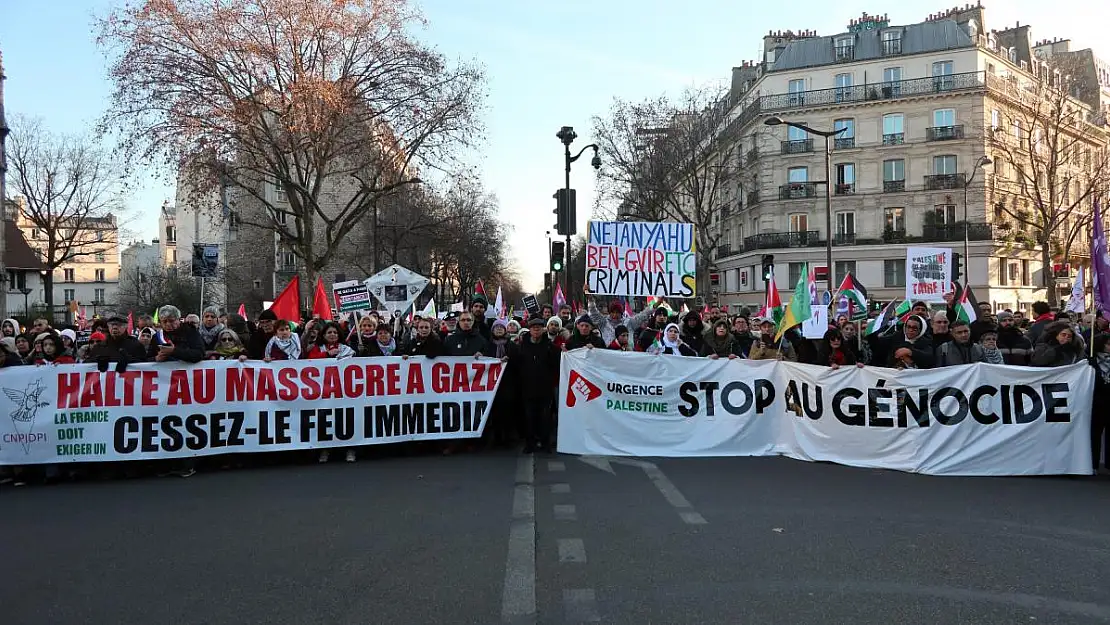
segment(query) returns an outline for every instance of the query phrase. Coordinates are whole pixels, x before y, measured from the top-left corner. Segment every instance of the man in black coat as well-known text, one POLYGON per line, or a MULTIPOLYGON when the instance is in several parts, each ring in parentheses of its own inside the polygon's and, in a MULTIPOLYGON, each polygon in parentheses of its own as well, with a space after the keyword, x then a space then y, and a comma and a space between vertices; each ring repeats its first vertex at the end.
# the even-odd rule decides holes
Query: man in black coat
POLYGON ((109 331, 105 341, 92 347, 90 351, 88 361, 96 362, 100 371, 107 371, 110 363, 116 363, 116 372, 123 372, 129 363, 142 362, 147 361, 147 352, 141 343, 134 337, 127 333, 127 320, 119 315, 110 317, 107 321, 109 331))
POLYGON ((191 363, 196 363, 204 360, 205 354, 204 345, 198 330, 191 325, 181 323, 180 310, 173 306, 168 305, 160 307, 158 313, 161 330, 155 334, 150 346, 149 353, 152 359, 158 362, 169 361, 179 361, 191 363))
POLYGON ((274 335, 274 323, 277 319, 276 314, 271 310, 267 309, 261 313, 258 318, 257 329, 251 333, 249 340, 246 346, 248 358, 255 360, 261 360, 266 356, 265 351, 270 340, 274 335))
POLYGON ((531 453, 538 449, 544 451, 551 451, 551 410, 558 383, 560 354, 546 334, 544 320, 538 317, 529 319, 528 334, 522 338, 519 348, 510 355, 509 368, 515 372, 522 408, 522 434, 525 441, 524 453, 531 453))

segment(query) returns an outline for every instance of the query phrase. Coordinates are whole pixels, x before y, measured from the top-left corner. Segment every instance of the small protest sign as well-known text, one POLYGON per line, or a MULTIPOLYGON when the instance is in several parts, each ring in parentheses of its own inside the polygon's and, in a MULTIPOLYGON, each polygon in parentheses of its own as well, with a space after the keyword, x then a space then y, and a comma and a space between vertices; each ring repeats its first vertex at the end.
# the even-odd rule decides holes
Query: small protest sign
POLYGON ((952 250, 948 248, 918 247, 908 247, 906 263, 906 299, 912 301, 923 301, 928 303, 943 302, 945 294, 951 291, 951 258, 952 250))
POLYGON ((371 308, 371 302, 369 290, 365 285, 356 280, 341 282, 333 284, 333 291, 337 312, 349 312, 357 310, 366 310, 371 308))
POLYGON ((541 312, 541 308, 537 299, 534 294, 528 294, 523 297, 523 304, 528 313, 533 316, 537 315, 541 312))

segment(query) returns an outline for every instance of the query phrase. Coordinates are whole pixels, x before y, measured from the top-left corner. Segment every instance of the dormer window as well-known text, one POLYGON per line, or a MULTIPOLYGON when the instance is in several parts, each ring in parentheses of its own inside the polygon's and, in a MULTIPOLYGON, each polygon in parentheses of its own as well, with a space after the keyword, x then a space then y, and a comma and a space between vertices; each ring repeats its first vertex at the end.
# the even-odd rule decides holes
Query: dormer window
POLYGON ((902 54, 902 33, 900 29, 890 29, 882 32, 881 38, 882 40, 882 54, 886 56, 902 54))
POLYGON ((835 61, 850 61, 854 59, 854 37, 850 36, 836 37, 835 44, 835 61))

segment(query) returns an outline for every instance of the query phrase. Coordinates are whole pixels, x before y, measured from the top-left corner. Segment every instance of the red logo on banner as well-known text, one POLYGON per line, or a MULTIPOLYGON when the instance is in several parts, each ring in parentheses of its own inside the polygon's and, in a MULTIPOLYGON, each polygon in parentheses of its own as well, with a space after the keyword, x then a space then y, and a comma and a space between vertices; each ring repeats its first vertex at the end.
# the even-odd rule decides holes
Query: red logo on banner
POLYGON ((576 371, 572 370, 570 374, 566 401, 567 407, 574 407, 580 395, 585 403, 591 401, 601 396, 601 389, 586 379, 576 371))

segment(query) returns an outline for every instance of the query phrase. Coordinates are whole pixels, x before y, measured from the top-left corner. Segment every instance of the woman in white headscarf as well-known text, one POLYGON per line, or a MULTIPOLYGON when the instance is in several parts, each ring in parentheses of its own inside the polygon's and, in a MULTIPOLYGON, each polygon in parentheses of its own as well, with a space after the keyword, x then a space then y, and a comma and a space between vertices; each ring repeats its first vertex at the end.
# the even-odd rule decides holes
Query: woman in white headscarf
POLYGON ((648 348, 648 353, 656 354, 679 355, 693 357, 698 356, 697 352, 681 340, 680 329, 678 325, 674 323, 669 323, 655 343, 648 348))

